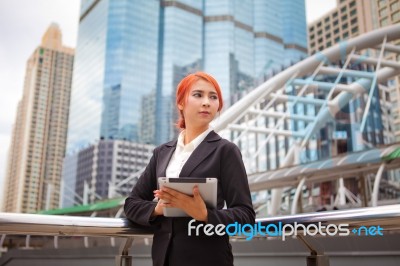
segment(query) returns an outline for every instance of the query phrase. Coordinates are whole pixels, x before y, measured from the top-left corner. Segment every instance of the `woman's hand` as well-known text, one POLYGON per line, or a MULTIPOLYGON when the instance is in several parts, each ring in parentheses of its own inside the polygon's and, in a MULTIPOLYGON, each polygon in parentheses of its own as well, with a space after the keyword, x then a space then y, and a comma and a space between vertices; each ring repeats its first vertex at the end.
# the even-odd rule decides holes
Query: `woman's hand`
POLYGON ((200 221, 207 222, 207 218, 208 214, 206 206, 200 194, 197 185, 193 189, 193 196, 189 196, 183 193, 177 191, 170 188, 164 187, 160 190, 155 190, 154 195, 163 201, 162 207, 172 207, 179 208, 183 210, 190 216, 195 220, 200 221))
POLYGON ((165 206, 165 205, 164 201, 159 199, 155 208, 151 216, 153 217, 163 215, 163 209, 165 206))

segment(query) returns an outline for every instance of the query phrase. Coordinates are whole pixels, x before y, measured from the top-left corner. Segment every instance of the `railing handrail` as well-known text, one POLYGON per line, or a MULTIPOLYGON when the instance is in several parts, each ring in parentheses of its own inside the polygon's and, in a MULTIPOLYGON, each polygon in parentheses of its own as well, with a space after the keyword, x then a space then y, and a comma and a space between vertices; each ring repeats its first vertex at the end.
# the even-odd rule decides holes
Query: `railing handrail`
MULTIPOLYGON (((110 218, 88 217, 49 215, 13 213, 0 213, 0 234, 19 235, 82 236, 113 237, 122 237, 143 236, 152 237, 153 232, 151 228, 132 225, 126 218, 110 218)), ((385 230, 400 230, 400 204, 394 205, 364 208, 320 212, 262 218, 255 220, 263 225, 282 223, 281 225, 298 223, 302 224, 319 223, 323 225, 332 224, 349 224, 349 227, 370 226, 375 226, 380 225, 385 230)))

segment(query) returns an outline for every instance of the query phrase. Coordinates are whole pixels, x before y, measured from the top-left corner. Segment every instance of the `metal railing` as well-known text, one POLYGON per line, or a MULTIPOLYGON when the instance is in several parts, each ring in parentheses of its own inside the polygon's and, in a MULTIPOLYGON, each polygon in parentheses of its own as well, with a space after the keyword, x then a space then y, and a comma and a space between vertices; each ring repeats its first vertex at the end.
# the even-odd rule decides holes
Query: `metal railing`
MULTIPOLYGON (((152 237, 153 232, 150 228, 140 227, 136 225, 132 225, 127 219, 116 218, 80 217, 9 213, 0 213, 0 234, 4 234, 2 238, 4 240, 4 235, 14 235, 81 236, 112 237, 117 237, 126 238, 125 242, 120 249, 120 253, 116 257, 116 265, 132 265, 132 258, 128 253, 133 241, 133 237, 140 236, 152 237)), ((331 224, 348 224, 348 229, 358 228, 362 226, 368 227, 375 226, 380 226, 385 231, 400 231, 400 204, 394 205, 346 210, 342 210, 310 213, 257 219, 256 223, 263 226, 273 225, 295 225, 295 223, 304 225, 317 224, 324 226, 331 224)), ((310 256, 307 257, 307 266, 325 266, 329 265, 329 259, 323 252, 315 249, 306 239, 301 233, 296 236, 307 246, 310 251, 310 256)), ((300 227, 298 232, 302 232, 300 227)))

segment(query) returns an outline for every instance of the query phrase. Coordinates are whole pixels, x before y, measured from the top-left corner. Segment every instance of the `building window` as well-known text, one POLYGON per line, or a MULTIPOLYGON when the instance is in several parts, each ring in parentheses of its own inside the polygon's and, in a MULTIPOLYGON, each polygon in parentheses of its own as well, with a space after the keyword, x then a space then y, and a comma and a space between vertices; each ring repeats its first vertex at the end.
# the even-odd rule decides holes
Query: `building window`
POLYGON ((356 2, 354 1, 352 1, 349 6, 350 6, 350 8, 355 6, 356 2))
POLYGON ((350 12, 350 16, 354 16, 356 13, 356 9, 354 9, 350 12))
POLYGON ((353 18, 351 21, 352 26, 353 25, 357 23, 357 18, 353 18))
POLYGON ((391 10, 394 11, 398 10, 400 6, 400 4, 397 0, 397 2, 395 2, 392 4, 391 5, 391 10))
POLYGON ((325 31, 329 31, 330 29, 330 25, 328 25, 325 27, 325 31))
POLYGON ((347 15, 344 15, 341 17, 342 21, 348 20, 347 19, 347 15))
POLYGON ((330 21, 330 17, 328 17, 330 16, 326 17, 324 21, 326 22, 324 23, 328 23, 330 21))
POLYGON ((345 6, 341 8, 340 11, 341 13, 345 13, 347 9, 347 7, 345 6))
POLYGON ((357 26, 353 28, 352 28, 351 32, 353 33, 351 34, 356 34, 358 31, 358 27, 357 26))
POLYGON ((392 22, 397 22, 398 19, 399 21, 400 17, 400 11, 395 12, 392 16, 392 22))
POLYGON ((343 39, 344 39, 348 38, 349 34, 350 33, 346 32, 343 34, 343 39))
POLYGON ((379 7, 385 6, 387 2, 387 0, 380 0, 379 3, 379 7))
POLYGON ((381 17, 382 17, 386 16, 388 12, 387 8, 382 8, 384 9, 381 9, 379 13, 381 17))
POLYGON ((385 26, 388 25, 388 20, 389 19, 385 18, 381 20, 381 26, 385 26))

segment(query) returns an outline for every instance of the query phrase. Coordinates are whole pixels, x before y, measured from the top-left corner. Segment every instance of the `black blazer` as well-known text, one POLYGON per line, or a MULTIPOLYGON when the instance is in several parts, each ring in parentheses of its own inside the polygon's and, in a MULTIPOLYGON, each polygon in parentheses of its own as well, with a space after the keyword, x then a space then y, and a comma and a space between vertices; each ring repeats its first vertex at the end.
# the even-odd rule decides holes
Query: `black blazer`
MULTIPOLYGON (((134 223, 147 226, 153 226, 155 231, 153 241, 152 251, 153 265, 158 266, 199 265, 233 265, 233 256, 228 236, 204 236, 188 236, 188 222, 193 218, 172 218, 161 216, 150 218, 157 203, 152 201, 154 197, 153 190, 157 189, 157 178, 166 176, 166 169, 177 144, 176 140, 159 146, 155 149, 148 165, 127 199, 124 206, 126 217, 134 223)), ((208 223, 213 225, 222 224, 226 225, 236 222, 243 224, 255 224, 255 214, 252 204, 247 177, 239 148, 234 144, 222 138, 212 130, 193 152, 180 172, 180 177, 218 177, 217 209, 208 209, 208 223), (223 209, 225 201, 227 209, 223 209)))

